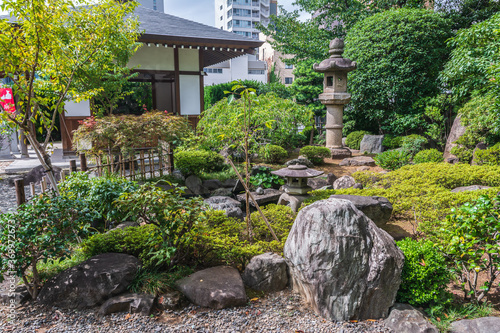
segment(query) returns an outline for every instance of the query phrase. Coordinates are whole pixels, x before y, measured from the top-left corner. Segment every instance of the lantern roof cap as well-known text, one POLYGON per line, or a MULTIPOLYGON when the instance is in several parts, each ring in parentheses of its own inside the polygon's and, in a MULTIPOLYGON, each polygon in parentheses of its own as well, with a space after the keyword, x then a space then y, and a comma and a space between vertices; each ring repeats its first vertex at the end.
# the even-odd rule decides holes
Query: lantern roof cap
POLYGON ((330 57, 324 60, 319 64, 314 64, 313 68, 316 72, 320 72, 339 71, 349 72, 355 69, 357 65, 356 62, 342 57, 344 50, 344 42, 341 38, 336 38, 330 42, 330 49, 329 51, 330 57))
POLYGON ((310 178, 318 176, 324 173, 323 171, 308 168, 304 165, 291 165, 286 168, 283 168, 279 170, 273 171, 271 173, 282 177, 303 178, 310 178))

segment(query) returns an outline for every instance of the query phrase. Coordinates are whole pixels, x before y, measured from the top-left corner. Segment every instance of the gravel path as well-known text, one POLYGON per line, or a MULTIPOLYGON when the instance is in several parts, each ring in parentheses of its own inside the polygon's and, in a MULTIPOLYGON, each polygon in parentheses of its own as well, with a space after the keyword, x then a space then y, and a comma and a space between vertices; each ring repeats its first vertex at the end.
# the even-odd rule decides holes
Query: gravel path
POLYGON ((393 332, 384 326, 382 321, 367 321, 354 323, 348 322, 333 322, 325 320, 313 313, 301 303, 301 298, 287 290, 281 292, 273 293, 257 300, 251 301, 248 306, 221 310, 212 310, 192 305, 178 311, 170 311, 158 312, 150 317, 146 317, 136 314, 132 315, 120 313, 104 317, 97 317, 92 310, 79 311, 63 310, 55 308, 45 308, 35 305, 29 305, 18 309, 18 317, 13 321, 6 320, 5 307, 0 315, 0 331, 5 332, 100 332, 269 332, 343 332, 393 332))

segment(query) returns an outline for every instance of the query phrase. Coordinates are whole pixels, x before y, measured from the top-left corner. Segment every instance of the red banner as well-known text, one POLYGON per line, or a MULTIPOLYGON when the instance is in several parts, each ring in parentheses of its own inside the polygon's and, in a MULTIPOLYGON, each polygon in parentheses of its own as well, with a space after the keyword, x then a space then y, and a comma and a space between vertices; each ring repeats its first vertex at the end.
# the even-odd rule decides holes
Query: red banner
POLYGON ((13 93, 11 88, 0 88, 0 103, 5 111, 9 112, 10 113, 14 113, 15 111, 15 106, 13 93))

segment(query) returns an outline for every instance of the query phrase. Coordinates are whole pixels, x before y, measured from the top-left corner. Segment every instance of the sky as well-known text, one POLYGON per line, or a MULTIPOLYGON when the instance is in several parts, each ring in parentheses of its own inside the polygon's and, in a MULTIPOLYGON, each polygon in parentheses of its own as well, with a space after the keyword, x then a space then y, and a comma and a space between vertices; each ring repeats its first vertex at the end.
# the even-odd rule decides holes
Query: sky
MULTIPOLYGON (((214 26, 215 16, 214 18, 215 7, 214 0, 192 0, 188 1, 182 0, 163 0, 166 13, 176 16, 212 26, 214 26)), ((285 10, 290 11, 297 9, 292 3, 296 0, 278 0, 278 5, 283 6, 285 10)), ((300 19, 303 20, 310 18, 310 14, 302 13, 300 19)), ((1 10, 0 14, 4 14, 1 10)), ((3 0, 0 0, 1 4, 3 0)))
MULTIPOLYGON (((215 7, 214 0, 191 0, 188 2, 181 0, 164 0, 165 12, 169 14, 194 21, 208 25, 214 26, 215 14, 215 7)), ((285 10, 290 11, 297 9, 292 3, 296 0, 278 0, 278 6, 283 6, 285 10)), ((303 21, 311 16, 305 13, 300 16, 303 21)))

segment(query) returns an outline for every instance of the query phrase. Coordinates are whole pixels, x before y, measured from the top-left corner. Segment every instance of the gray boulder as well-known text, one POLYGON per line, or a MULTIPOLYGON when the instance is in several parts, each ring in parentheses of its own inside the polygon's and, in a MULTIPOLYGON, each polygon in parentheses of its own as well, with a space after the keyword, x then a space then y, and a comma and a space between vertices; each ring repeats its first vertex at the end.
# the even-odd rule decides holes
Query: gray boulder
POLYGON ((128 222, 123 222, 117 225, 115 228, 114 228, 110 230, 117 229, 124 229, 130 227, 136 227, 141 226, 138 223, 130 221, 126 221, 128 222))
POLYGON ((457 157, 451 153, 452 148, 456 146, 457 144, 455 143, 461 136, 465 134, 466 128, 466 127, 461 124, 461 120, 460 116, 457 116, 454 121, 448 137, 446 143, 444 152, 443 157, 445 161, 453 161, 458 158, 457 157))
POLYGON ((338 178, 335 174, 331 173, 330 173, 328 174, 327 175, 327 180, 328 184, 333 186, 333 184, 338 178))
POLYGON ((235 179, 228 179, 223 182, 223 187, 226 188, 234 188, 235 184, 236 186, 237 180, 235 179))
POLYGON ((2 288, 0 292, 0 304, 7 306, 14 304, 17 306, 21 305, 30 299, 32 299, 25 285, 15 287, 14 291, 11 291, 7 286, 11 283, 6 279, 4 282, 6 288, 2 288))
POLYGON ((470 320, 464 320, 456 321, 452 323, 450 329, 450 333, 500 333, 500 317, 484 317, 470 320))
POLYGON ((285 163, 286 166, 295 165, 304 165, 308 167, 308 168, 312 168, 314 166, 312 162, 308 159, 305 157, 301 157, 303 158, 294 159, 290 160, 285 163))
POLYGON ((236 200, 226 196, 214 196, 204 200, 205 203, 211 208, 215 210, 220 210, 224 211, 226 216, 242 219, 244 214, 241 209, 241 203, 236 200))
POLYGON ((198 195, 203 195, 208 194, 209 191, 204 187, 202 182, 200 178, 198 176, 194 175, 190 175, 190 176, 186 178, 185 183, 186 186, 193 194, 198 195))
MULTIPOLYGON (((276 203, 278 202, 280 197, 283 192, 281 191, 270 188, 266 189, 265 188, 263 194, 257 194, 256 192, 252 192, 252 195, 255 200, 259 206, 270 203, 276 203)), ((246 194, 240 194, 236 196, 237 200, 241 202, 244 207, 246 204, 246 194)), ((250 199, 250 205, 254 207, 256 207, 255 206, 254 202, 250 199)))
POLYGON ((339 166, 376 166, 375 160, 371 157, 367 156, 355 156, 357 157, 352 157, 343 159, 339 164, 339 166))
POLYGON ((219 188, 222 188, 223 186, 222 182, 221 182, 217 179, 212 179, 210 180, 206 180, 202 182, 202 186, 211 191, 215 190, 219 188))
POLYGON ((178 291, 170 291, 172 292, 167 292, 163 294, 158 295, 157 300, 157 305, 160 310, 173 310, 181 308, 185 306, 189 303, 183 294, 178 291))
POLYGON ((78 309, 89 308, 101 304, 106 300, 125 291, 127 287, 133 280, 140 266, 139 260, 133 256, 124 254, 114 253, 105 253, 93 257, 79 264, 60 273, 47 282, 43 287, 40 292, 37 299, 41 304, 50 305, 54 305, 63 308, 78 309))
POLYGON ((223 187, 224 188, 219 188, 211 192, 210 196, 223 196, 230 197, 234 194, 233 193, 231 188, 227 188, 223 187))
POLYGON ((349 176, 343 176, 334 181, 333 185, 333 189, 337 190, 338 189, 344 189, 353 187, 356 183, 355 179, 353 177, 349 176))
POLYGON ((98 314, 102 316, 111 314, 112 313, 120 312, 139 313, 146 316, 150 315, 154 304, 155 296, 149 294, 141 293, 129 293, 114 297, 108 300, 102 304, 99 310, 98 314))
POLYGON ((199 271, 191 275, 176 282, 179 289, 188 299, 191 302, 197 305, 214 309, 220 309, 244 305, 246 304, 246 295, 243 282, 237 269, 226 266, 217 266, 199 271))
POLYGON ((439 330, 426 319, 422 313, 414 308, 410 305, 406 304, 396 303, 392 308, 389 317, 384 320, 385 326, 398 333, 439 333, 439 330))
POLYGON ((404 258, 403 253, 395 244, 394 239, 386 232, 379 228, 348 200, 328 199, 316 202, 304 208, 299 212, 290 232, 284 248, 284 254, 290 273, 293 289, 301 294, 314 311, 326 319, 340 321, 374 319, 386 317, 390 308, 394 303, 395 297, 400 284, 404 258))
POLYGON ((314 190, 319 189, 325 186, 332 185, 330 184, 329 184, 327 179, 321 178, 308 178, 307 181, 307 185, 314 189, 314 190))
POLYGON ((232 190, 233 193, 236 194, 240 193, 245 191, 245 187, 244 186, 239 179, 238 179, 235 184, 232 190))
POLYGON ((474 191, 486 189, 492 188, 488 186, 478 185, 470 185, 472 186, 468 186, 458 187, 456 188, 451 190, 451 192, 455 193, 467 191, 474 191))
MULTIPOLYGON (((31 170, 23 176, 24 181, 25 185, 29 185, 31 183, 39 184, 41 181, 43 177, 47 175, 43 167, 44 166, 39 165, 31 170)), ((60 179, 61 168, 57 167, 58 166, 53 166, 53 170, 55 179, 56 179, 59 183, 60 179)), ((50 182, 48 182, 49 187, 50 186, 50 182)))
POLYGON ((383 152, 383 148, 382 144, 384 137, 384 135, 364 135, 364 136, 360 144, 360 153, 364 153, 366 152, 372 154, 377 154, 383 152))
POLYGON ((369 218, 379 227, 380 227, 388 222, 391 216, 393 209, 392 205, 387 198, 375 196, 367 196, 345 195, 333 195, 329 198, 336 199, 340 199, 347 200, 353 203, 357 209, 361 211, 369 218))
POLYGON ((269 252, 253 257, 246 267, 242 276, 245 285, 255 290, 264 291, 279 291, 284 289, 288 282, 286 261, 282 257, 273 253, 269 252))

